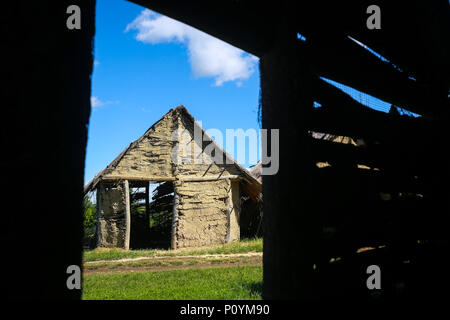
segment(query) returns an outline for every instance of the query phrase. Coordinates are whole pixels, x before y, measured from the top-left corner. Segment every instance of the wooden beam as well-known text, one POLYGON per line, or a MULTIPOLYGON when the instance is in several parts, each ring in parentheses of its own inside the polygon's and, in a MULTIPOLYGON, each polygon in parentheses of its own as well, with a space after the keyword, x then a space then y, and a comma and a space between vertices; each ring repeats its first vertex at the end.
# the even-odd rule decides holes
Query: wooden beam
POLYGON ((316 213, 316 205, 311 201, 314 190, 310 186, 312 175, 307 125, 313 103, 312 78, 308 56, 299 57, 296 48, 297 42, 296 33, 289 31, 289 22, 285 14, 285 21, 280 26, 276 45, 260 59, 262 118, 262 128, 280 128, 279 147, 279 171, 274 175, 264 175, 262 185, 264 197, 263 207, 264 217, 264 228, 263 299, 318 299, 319 285, 319 276, 313 266, 319 265, 320 255, 320 237, 321 233, 320 218, 316 213))
MULTIPOLYGON (((126 175, 122 176, 117 175, 113 176, 111 175, 102 177, 102 180, 107 181, 116 181, 127 180, 131 182, 136 181, 145 181, 154 182, 169 181, 173 181, 177 180, 173 177, 155 176, 150 177, 130 176, 126 175)), ((192 177, 180 177, 179 180, 182 181, 210 181, 228 179, 238 179, 242 177, 239 175, 227 175, 225 176, 214 176, 192 177)))
POLYGON ((171 249, 173 250, 177 249, 177 244, 176 240, 177 234, 178 218, 178 214, 179 196, 177 190, 175 182, 174 184, 174 198, 172 214, 172 219, 171 240, 171 249))
POLYGON ((182 181, 191 182, 210 181, 220 180, 229 179, 233 180, 241 178, 241 176, 237 175, 229 175, 225 176, 213 176, 193 177, 180 177, 179 180, 182 181))
POLYGON ((231 180, 229 179, 227 179, 227 183, 229 188, 228 194, 226 202, 227 210, 227 226, 225 242, 228 243, 230 242, 231 226, 231 216, 232 190, 231 180))
POLYGON ((129 250, 130 246, 130 238, 131 226, 130 199, 129 188, 129 184, 128 180, 124 180, 123 183, 124 187, 125 203, 125 214, 126 226, 125 239, 124 248, 125 250, 129 250))
POLYGON ((101 238, 101 222, 100 222, 103 203, 103 199, 102 195, 104 188, 103 183, 99 182, 96 193, 96 197, 97 223, 96 235, 97 237, 97 243, 96 247, 101 246, 102 239, 101 238))
POLYGON ((349 95, 321 79, 316 79, 314 83, 314 91, 315 99, 321 103, 322 107, 313 109, 311 113, 311 121, 309 125, 310 130, 354 137, 369 138, 381 141, 390 141, 400 136, 408 136, 410 139, 421 140, 428 136, 432 137, 440 124, 435 120, 402 116, 393 116, 387 113, 375 110, 361 104, 353 99, 349 95))
POLYGON ((394 68, 390 63, 383 61, 368 51, 345 36, 326 36, 322 34, 315 36, 309 47, 299 41, 299 51, 307 51, 312 59, 312 63, 318 75, 338 82, 369 94, 390 103, 420 114, 429 114, 429 108, 427 108, 430 102, 435 100, 430 94, 430 89, 408 78, 408 75, 394 68))
POLYGON ((267 6, 261 5, 259 1, 255 0, 239 1, 221 1, 220 5, 216 2, 207 0, 187 1, 161 0, 129 0, 155 11, 187 24, 257 56, 261 56, 270 45, 275 34, 275 29, 272 24, 278 21, 279 15, 275 13, 283 8, 279 6, 267 6))
POLYGON ((145 188, 145 213, 146 229, 149 229, 150 227, 150 198, 149 200, 150 194, 150 182, 147 182, 145 188))
POLYGON ((175 181, 175 178, 171 177, 163 176, 156 176, 144 177, 140 176, 118 175, 107 175, 102 177, 102 180, 109 181, 114 181, 127 180, 131 182, 134 181, 153 181, 157 182, 162 181, 175 181))

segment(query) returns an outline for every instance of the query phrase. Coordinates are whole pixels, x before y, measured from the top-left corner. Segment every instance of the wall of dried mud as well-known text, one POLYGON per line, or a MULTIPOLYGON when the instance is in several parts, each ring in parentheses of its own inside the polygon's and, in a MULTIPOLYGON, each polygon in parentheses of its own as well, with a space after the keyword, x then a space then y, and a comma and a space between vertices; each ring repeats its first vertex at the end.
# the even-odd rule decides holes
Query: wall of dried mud
POLYGON ((126 238, 126 200, 123 186, 120 184, 115 186, 111 185, 98 190, 101 194, 102 203, 100 207, 99 228, 99 246, 104 247, 110 247, 125 248, 126 238))

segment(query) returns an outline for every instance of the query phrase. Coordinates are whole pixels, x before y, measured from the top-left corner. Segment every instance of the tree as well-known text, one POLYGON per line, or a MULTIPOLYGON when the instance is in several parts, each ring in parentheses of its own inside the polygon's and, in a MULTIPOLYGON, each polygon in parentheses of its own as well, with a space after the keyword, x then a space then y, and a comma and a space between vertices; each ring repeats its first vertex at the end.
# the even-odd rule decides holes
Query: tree
POLYGON ((97 222, 97 212, 96 205, 92 203, 91 198, 87 195, 86 195, 83 200, 84 214, 84 219, 83 223, 84 231, 84 240, 88 242, 89 243, 93 240, 96 234, 97 222))

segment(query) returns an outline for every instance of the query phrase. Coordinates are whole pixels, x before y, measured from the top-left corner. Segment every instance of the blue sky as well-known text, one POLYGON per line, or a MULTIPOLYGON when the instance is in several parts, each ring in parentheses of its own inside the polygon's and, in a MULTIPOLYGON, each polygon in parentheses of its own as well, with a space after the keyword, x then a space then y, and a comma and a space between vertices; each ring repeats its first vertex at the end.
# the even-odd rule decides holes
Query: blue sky
MULTIPOLYGON (((217 128, 225 134, 225 129, 259 129, 257 118, 259 87, 258 62, 256 58, 165 17, 148 11, 141 7, 123 0, 97 0, 96 19, 96 31, 94 49, 94 71, 92 77, 92 110, 89 128, 85 175, 85 183, 92 179, 94 175, 107 166, 128 144, 141 136, 151 125, 162 117, 169 109, 181 104, 185 105, 194 117, 202 122, 204 129, 217 128)), ((252 164, 246 161, 245 166, 252 164)))

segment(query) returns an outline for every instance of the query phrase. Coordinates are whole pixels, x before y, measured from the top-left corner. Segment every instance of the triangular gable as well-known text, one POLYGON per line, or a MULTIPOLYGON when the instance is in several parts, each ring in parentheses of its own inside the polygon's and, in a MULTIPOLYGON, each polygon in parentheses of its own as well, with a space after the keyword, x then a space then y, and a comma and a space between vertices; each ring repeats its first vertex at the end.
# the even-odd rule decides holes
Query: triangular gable
MULTIPOLYGON (((244 190, 253 198, 260 200, 261 184, 245 169, 240 165, 207 134, 204 129, 200 127, 193 117, 183 105, 170 110, 158 121, 150 127, 142 137, 132 143, 113 160, 107 167, 94 177, 85 187, 85 193, 96 188, 96 186, 101 179, 107 177, 116 177, 119 179, 127 179, 127 176, 131 176, 144 179, 147 177, 174 178, 173 171, 172 151, 175 143, 172 139, 172 135, 180 126, 178 122, 180 119, 184 127, 190 131, 199 130, 205 136, 208 144, 212 142, 216 150, 220 150, 228 164, 219 165, 223 170, 227 170, 230 174, 237 173, 242 177, 244 190)), ((188 171, 188 165, 178 165, 182 172, 183 168, 188 171)))

